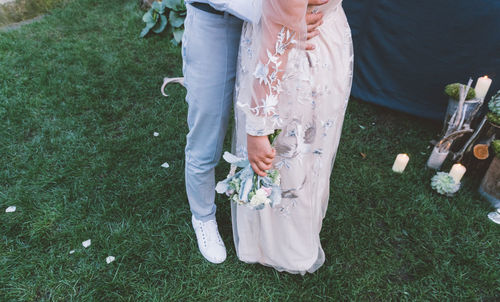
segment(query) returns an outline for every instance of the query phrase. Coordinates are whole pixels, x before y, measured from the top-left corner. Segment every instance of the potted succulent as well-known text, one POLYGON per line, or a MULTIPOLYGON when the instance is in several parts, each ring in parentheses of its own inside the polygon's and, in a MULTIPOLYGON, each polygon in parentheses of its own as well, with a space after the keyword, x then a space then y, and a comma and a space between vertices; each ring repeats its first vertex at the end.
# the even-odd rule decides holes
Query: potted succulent
MULTIPOLYGON (((449 97, 447 110, 445 118, 445 129, 448 123, 452 116, 456 111, 459 104, 460 96, 460 87, 465 85, 458 83, 454 83, 446 86, 444 92, 449 97)), ((470 87, 465 100, 464 105, 465 116, 474 117, 474 115, 483 103, 481 99, 476 98, 476 94, 474 88, 470 87)), ((465 120, 464 123, 466 124, 470 124, 471 120, 465 120)), ((443 132, 446 130, 444 129, 443 132)))
POLYGON ((491 125, 497 128, 500 128, 500 89, 492 98, 489 103, 488 105, 489 111, 487 114, 487 118, 491 125))
POLYGON ((471 87, 472 81, 471 78, 466 86, 458 83, 450 84, 445 87, 445 92, 449 97, 448 107, 445 117, 444 125, 441 136, 442 138, 434 147, 430 156, 427 162, 427 167, 438 170, 440 169, 443 163, 449 154, 450 148, 455 141, 464 135, 473 131, 470 127, 470 123, 471 123, 484 100, 475 98, 475 90, 471 87))
POLYGON ((500 208, 500 140, 497 139, 493 141, 491 145, 494 151, 495 155, 483 179, 479 188, 479 193, 489 201, 496 208, 500 208))
MULTIPOLYGON (((463 84, 457 83, 452 83, 454 84, 449 84, 446 86, 444 91, 446 95, 448 95, 451 99, 456 101, 457 102, 459 101, 460 93, 460 85, 464 85, 463 84)), ((476 95, 475 92, 474 88, 471 88, 468 93, 466 99, 466 100, 470 100, 474 99, 476 95)))

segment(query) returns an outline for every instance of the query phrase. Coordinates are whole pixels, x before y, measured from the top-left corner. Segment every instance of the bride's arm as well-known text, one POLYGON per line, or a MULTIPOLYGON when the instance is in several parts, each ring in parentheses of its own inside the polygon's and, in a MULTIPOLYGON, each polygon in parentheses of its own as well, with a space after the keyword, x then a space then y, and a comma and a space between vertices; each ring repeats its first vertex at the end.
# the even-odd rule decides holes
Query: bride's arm
POLYGON ((271 147, 267 135, 273 133, 275 129, 279 128, 280 118, 277 105, 282 93, 282 82, 288 61, 289 51, 295 47, 303 47, 307 34, 307 29, 305 19, 308 0, 263 0, 263 12, 261 22, 261 40, 256 42, 260 43, 257 65, 254 72, 253 92, 250 106, 250 111, 246 119, 247 143, 248 158, 255 172, 261 176, 265 176, 265 170, 270 169, 275 152, 271 147))
POLYGON ((278 101, 282 96, 283 88, 282 83, 284 74, 287 67, 289 53, 294 48, 304 46, 307 33, 307 28, 305 22, 305 16, 307 5, 307 0, 263 0, 263 12, 261 22, 261 35, 254 43, 258 44, 257 62, 253 72, 253 85, 251 101, 249 105, 251 114, 247 115, 246 130, 248 134, 256 136, 263 136, 273 133, 278 128, 279 122, 278 101))

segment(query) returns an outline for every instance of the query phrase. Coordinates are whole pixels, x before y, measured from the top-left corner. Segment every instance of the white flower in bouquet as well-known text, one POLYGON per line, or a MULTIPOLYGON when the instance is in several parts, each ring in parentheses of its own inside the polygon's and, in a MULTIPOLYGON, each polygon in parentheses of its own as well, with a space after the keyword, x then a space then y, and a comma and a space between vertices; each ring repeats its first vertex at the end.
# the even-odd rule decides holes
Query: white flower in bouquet
POLYGON ((270 204, 272 200, 268 199, 268 195, 269 196, 267 192, 264 188, 259 188, 252 197, 250 201, 250 205, 254 207, 258 207, 264 205, 270 204))
MULTIPOLYGON (((266 205, 275 206, 281 202, 280 174, 278 170, 267 170, 267 177, 261 177, 254 172, 247 158, 242 158, 225 151, 223 159, 232 165, 232 169, 227 178, 217 183, 215 190, 220 194, 226 194, 232 202, 258 210, 263 209, 266 205), (236 171, 235 167, 241 170, 236 171)), ((279 131, 270 137, 272 142, 279 133, 279 131)))

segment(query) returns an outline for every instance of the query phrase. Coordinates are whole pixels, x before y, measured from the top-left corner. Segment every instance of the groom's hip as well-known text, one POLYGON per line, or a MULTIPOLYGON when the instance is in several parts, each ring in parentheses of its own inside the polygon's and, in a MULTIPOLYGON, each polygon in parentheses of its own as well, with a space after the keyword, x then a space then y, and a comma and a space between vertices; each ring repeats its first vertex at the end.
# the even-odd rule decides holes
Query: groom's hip
POLYGON ((189 85, 202 86, 197 88, 203 89, 212 87, 228 79, 234 81, 236 70, 236 63, 241 33, 242 21, 234 16, 213 14, 196 8, 188 4, 188 8, 182 44, 183 71, 186 82, 186 89, 191 90, 189 85))

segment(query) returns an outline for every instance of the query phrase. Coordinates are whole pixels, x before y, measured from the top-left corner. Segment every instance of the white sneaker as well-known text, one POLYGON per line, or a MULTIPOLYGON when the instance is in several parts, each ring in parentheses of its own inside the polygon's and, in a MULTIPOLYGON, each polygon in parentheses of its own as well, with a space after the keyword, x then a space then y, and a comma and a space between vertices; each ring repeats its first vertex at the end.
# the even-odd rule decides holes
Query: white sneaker
POLYGON ((216 264, 221 263, 225 260, 227 255, 225 246, 219 234, 217 224, 215 219, 205 222, 198 220, 192 215, 192 222, 196 235, 199 249, 203 256, 209 261, 216 264))

